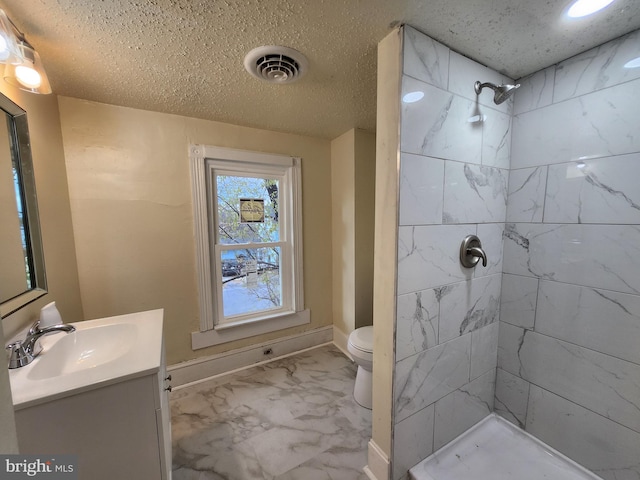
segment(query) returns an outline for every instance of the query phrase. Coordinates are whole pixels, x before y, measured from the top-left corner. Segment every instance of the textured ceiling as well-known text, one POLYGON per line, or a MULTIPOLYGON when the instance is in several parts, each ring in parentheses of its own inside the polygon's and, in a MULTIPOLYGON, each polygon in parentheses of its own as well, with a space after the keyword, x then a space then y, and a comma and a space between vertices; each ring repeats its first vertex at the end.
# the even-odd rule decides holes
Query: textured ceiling
POLYGON ((98 1, 46 0, 0 1, 1 5, 40 53, 56 94, 106 103, 333 139, 353 127, 375 130, 376 46, 396 24, 408 23, 459 52, 517 79, 640 27, 640 0, 618 0, 607 10, 584 20, 566 22, 561 19, 568 0, 148 0, 144 1, 104 0, 98 1), (273 85, 258 81, 243 70, 243 56, 253 48, 263 45, 284 45, 305 53, 311 65, 308 73, 300 82, 289 85, 273 85))

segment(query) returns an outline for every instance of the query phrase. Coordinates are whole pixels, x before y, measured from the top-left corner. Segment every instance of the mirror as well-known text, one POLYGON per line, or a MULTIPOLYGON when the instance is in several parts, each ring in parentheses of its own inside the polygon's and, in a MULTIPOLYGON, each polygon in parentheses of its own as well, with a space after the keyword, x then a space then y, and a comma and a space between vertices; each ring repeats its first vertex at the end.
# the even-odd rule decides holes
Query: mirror
POLYGON ((29 303, 46 294, 46 283, 44 260, 37 207, 37 201, 26 112, 6 97, 0 94, 0 108, 4 114, 5 122, 0 121, 0 317, 4 318, 29 303))

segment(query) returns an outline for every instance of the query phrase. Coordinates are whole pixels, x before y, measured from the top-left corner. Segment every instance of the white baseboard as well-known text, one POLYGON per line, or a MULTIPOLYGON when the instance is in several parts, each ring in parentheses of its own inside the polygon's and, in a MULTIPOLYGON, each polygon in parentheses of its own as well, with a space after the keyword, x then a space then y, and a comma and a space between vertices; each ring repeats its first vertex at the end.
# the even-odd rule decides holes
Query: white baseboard
POLYGON ((349 335, 345 333, 334 325, 333 328, 333 342, 336 347, 341 350, 343 354, 353 362, 353 359, 347 348, 349 335))
POLYGON ((253 366, 260 363, 289 355, 310 348, 331 342, 333 338, 333 326, 327 326, 307 332, 237 349, 230 351, 168 366, 167 370, 172 376, 171 384, 174 389, 202 381, 214 376, 253 366), (270 354, 263 353, 268 349, 272 350, 270 354))
POLYGON ((388 457, 372 439, 368 442, 368 465, 364 467, 364 471, 371 480, 391 480, 390 470, 390 466, 388 457))
POLYGON ((377 480, 369 468, 366 464, 363 468, 364 473, 366 474, 368 479, 373 480, 377 480))

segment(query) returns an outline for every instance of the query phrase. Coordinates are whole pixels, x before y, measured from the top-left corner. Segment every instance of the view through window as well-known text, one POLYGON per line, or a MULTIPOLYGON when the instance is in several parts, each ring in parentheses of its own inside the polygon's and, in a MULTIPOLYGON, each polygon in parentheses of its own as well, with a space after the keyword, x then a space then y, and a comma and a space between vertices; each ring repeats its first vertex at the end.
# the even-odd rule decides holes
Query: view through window
POLYGON ((216 248, 218 252, 222 287, 222 302, 224 318, 281 308, 282 304, 280 223, 279 222, 279 204, 278 200, 280 184, 278 178, 252 177, 215 174, 215 183, 217 206, 217 243, 216 248))

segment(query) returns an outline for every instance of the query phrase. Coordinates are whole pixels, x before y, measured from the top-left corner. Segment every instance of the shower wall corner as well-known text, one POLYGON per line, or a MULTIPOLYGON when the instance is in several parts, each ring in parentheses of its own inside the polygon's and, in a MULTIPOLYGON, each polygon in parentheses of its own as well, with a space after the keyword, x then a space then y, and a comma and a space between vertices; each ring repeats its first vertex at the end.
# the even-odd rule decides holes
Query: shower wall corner
POLYGON ((405 479, 409 468, 490 414, 493 409, 498 342, 498 326, 502 277, 502 251, 510 161, 510 148, 512 99, 498 106, 489 93, 476 96, 473 81, 480 79, 498 84, 511 83, 510 79, 462 56, 411 27, 406 25, 403 29, 401 86, 394 99, 399 108, 398 169, 397 237, 395 299, 395 329, 393 359, 391 479, 405 479), (459 244, 469 234, 479 236, 488 258, 488 266, 468 270, 459 264, 459 244))

